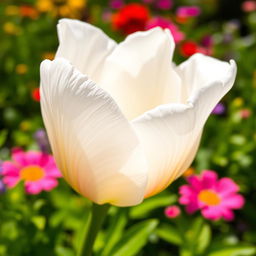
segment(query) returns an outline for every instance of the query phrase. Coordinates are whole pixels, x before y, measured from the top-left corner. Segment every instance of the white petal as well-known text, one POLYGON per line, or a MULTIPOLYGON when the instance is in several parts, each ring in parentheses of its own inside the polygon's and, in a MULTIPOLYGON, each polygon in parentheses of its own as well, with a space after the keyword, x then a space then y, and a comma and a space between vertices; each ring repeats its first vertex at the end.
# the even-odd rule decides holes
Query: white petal
POLYGON ((132 119, 147 111, 161 104, 180 101, 180 80, 172 65, 172 58, 174 47, 174 42, 169 30, 163 30, 160 28, 155 28, 145 32, 138 32, 128 36, 124 42, 120 43, 110 55, 106 58, 104 70, 100 84, 115 100, 127 118, 132 119))
POLYGON ((63 19, 59 21, 58 27, 59 47, 55 57, 62 57, 70 61, 74 67, 78 69, 82 73, 87 75, 96 82, 98 82, 103 66, 105 58, 115 49, 116 43, 105 34, 99 29, 87 23, 76 20, 67 19, 63 19))
MULTIPOLYGON (((227 81, 230 79, 234 79, 232 72, 235 72, 234 67, 231 68, 228 62, 221 61, 211 57, 203 55, 204 54, 197 53, 184 62, 178 66, 176 70, 182 78, 182 99, 183 103, 187 102, 189 97, 204 87, 208 86, 214 82, 219 82, 225 84, 226 92, 230 89, 234 81, 227 81)), ((235 65, 231 60, 231 66, 235 65)))
POLYGON ((200 54, 196 54, 190 58, 178 67, 180 76, 182 77, 182 86, 187 88, 188 93, 188 97, 187 102, 188 102, 196 106, 197 121, 201 124, 204 124, 215 106, 228 91, 230 90, 234 83, 236 75, 237 69, 236 64, 232 59, 230 63, 218 60, 214 58, 200 54))
POLYGON ((195 113, 193 107, 190 105, 174 104, 162 105, 155 109, 150 111, 133 121, 133 124, 139 138, 144 148, 148 160, 149 170, 149 177, 147 189, 145 195, 147 197, 160 192, 172 182, 177 176, 181 168, 187 168, 191 163, 193 159, 187 159, 192 155, 194 156, 199 142, 201 131, 196 126, 195 113))
POLYGON ((97 86, 90 80, 72 67, 68 62, 63 59, 57 59, 52 62, 47 60, 41 63, 41 105, 44 122, 46 127, 56 161, 64 176, 71 185, 75 189, 86 197, 95 202, 100 204, 109 203, 120 206, 127 206, 136 204, 142 201, 147 180, 147 166, 136 136, 129 123, 124 117, 115 103, 110 96, 97 86))
MULTIPOLYGON (((200 140, 203 127, 209 115, 217 103, 227 92, 232 87, 236 73, 236 65, 232 60, 230 64, 223 63, 208 57, 202 57, 204 61, 209 59, 210 63, 197 63, 199 66, 183 65, 183 70, 184 74, 190 73, 190 83, 196 88, 191 91, 192 95, 189 98, 187 104, 173 104, 163 105, 142 115, 132 122, 147 155, 149 166, 149 179, 146 192, 146 196, 150 196, 159 192, 167 186, 187 169, 191 163, 196 153, 200 140), (216 62, 220 64, 223 70, 226 67, 225 72, 217 73, 209 78, 210 75, 208 71, 217 69, 216 62), (208 65, 209 70, 204 70, 208 76, 199 70, 200 65, 208 65)), ((184 75, 185 82, 189 85, 189 78, 184 75)))

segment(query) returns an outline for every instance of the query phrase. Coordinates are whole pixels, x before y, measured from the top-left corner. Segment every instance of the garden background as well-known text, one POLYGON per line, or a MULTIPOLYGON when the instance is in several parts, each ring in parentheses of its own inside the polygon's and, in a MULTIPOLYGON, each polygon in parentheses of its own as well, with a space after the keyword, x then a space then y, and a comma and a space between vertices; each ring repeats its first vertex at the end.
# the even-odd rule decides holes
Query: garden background
MULTIPOLYGON (((104 227, 97 239, 94 251, 95 255, 116 256, 149 255, 166 256, 170 255, 193 256, 231 256, 256 255, 256 131, 255 111, 256 105, 256 1, 222 0, 161 0, 127 1, 115 0, 110 1, 90 0, 1 0, 0 5, 0 174, 2 165, 16 152, 36 150, 50 153, 40 111, 39 78, 39 67, 42 60, 53 59, 58 45, 56 25, 61 17, 73 18, 88 22, 101 28, 110 36, 118 41, 123 40, 127 34, 159 25, 170 29, 176 42, 174 61, 179 64, 197 51, 226 61, 233 59, 237 62, 238 73, 235 85, 216 107, 207 122, 198 154, 190 169, 161 194, 145 200, 141 205, 129 208, 111 208, 104 227), (179 205, 179 188, 186 183, 189 176, 200 174, 204 170, 212 170, 222 177, 229 177, 239 185, 241 194, 246 199, 242 209, 236 210, 234 220, 228 221, 222 218, 214 221, 206 218, 198 211, 190 215, 183 205, 179 205), (169 214, 165 207, 176 205, 179 212, 169 214)), ((2 179, 3 173, 0 180, 0 256, 37 255, 73 256, 78 247, 83 229, 83 223, 88 217, 90 202, 73 191, 62 178, 58 178, 58 184, 53 190, 34 193, 26 193, 22 181, 13 188, 7 188, 2 179)))

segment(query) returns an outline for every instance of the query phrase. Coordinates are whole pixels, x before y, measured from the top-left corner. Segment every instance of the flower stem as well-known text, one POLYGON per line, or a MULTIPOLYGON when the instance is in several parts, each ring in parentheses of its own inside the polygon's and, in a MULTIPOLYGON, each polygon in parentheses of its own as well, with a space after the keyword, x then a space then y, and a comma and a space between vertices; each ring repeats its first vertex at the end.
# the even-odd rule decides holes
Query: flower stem
POLYGON ((93 202, 92 206, 92 210, 91 214, 89 218, 88 224, 86 227, 79 253, 78 255, 81 256, 90 256, 92 255, 93 247, 95 241, 98 233, 102 225, 107 214, 108 210, 111 206, 107 204, 103 205, 94 204, 93 202))

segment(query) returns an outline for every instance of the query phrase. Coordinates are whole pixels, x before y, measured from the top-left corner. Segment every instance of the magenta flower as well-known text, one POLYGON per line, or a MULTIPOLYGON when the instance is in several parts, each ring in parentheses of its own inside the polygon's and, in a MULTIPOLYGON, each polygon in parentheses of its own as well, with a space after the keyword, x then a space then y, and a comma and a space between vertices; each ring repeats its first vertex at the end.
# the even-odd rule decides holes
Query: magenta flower
POLYGON ((202 174, 197 176, 193 175, 187 178, 189 184, 181 186, 179 192, 181 196, 179 199, 180 204, 186 205, 186 211, 191 214, 200 209, 202 214, 206 219, 214 220, 218 220, 223 217, 225 220, 229 221, 234 219, 234 215, 233 210, 242 208, 244 204, 244 198, 237 193, 239 189, 238 185, 231 179, 226 177, 219 179, 215 171, 206 170, 202 172, 202 174))
POLYGON ((58 184, 57 178, 61 178, 61 174, 57 168, 54 160, 52 156, 48 154, 40 152, 36 152, 32 151, 25 152, 21 150, 16 150, 12 152, 12 161, 7 161, 3 162, 3 169, 2 173, 3 177, 3 181, 8 188, 11 188, 17 185, 19 181, 24 181, 25 189, 28 194, 37 194, 44 190, 49 191, 56 187, 58 184))
POLYGON ((109 3, 110 7, 113 9, 119 9, 123 7, 124 5, 124 1, 122 0, 110 0, 109 3))
POLYGON ((171 205, 173 206, 169 206, 165 208, 165 216, 168 218, 172 218, 170 219, 178 217, 180 215, 181 211, 179 207, 175 205, 171 205))
POLYGON ((204 47, 209 48, 213 47, 214 41, 213 42, 213 37, 210 35, 205 35, 201 40, 201 45, 204 47))
POLYGON ((146 26, 146 29, 150 29, 158 26, 164 29, 169 29, 171 32, 173 36, 175 42, 177 43, 183 40, 185 37, 184 33, 179 30, 178 26, 177 26, 168 19, 161 17, 153 17, 153 18, 149 20, 146 26))
POLYGON ((182 6, 178 8, 176 12, 176 15, 181 18, 186 18, 195 17, 200 15, 201 11, 200 7, 196 6, 182 6))
POLYGON ((159 0, 157 1, 156 2, 156 7, 162 10, 168 10, 172 7, 173 3, 173 1, 171 0, 159 0))

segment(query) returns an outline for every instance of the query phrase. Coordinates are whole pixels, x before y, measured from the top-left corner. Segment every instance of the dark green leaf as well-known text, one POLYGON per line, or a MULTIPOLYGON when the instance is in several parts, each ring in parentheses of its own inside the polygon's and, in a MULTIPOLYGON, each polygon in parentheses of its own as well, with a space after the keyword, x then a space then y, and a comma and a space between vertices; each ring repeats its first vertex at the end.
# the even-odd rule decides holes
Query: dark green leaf
POLYGON ((122 240, 120 240, 109 254, 109 255, 114 256, 132 256, 137 255, 137 254, 143 247, 147 242, 148 240, 149 235, 153 232, 156 227, 158 223, 158 221, 154 219, 149 220, 145 221, 136 224, 126 231, 124 236, 122 240))

